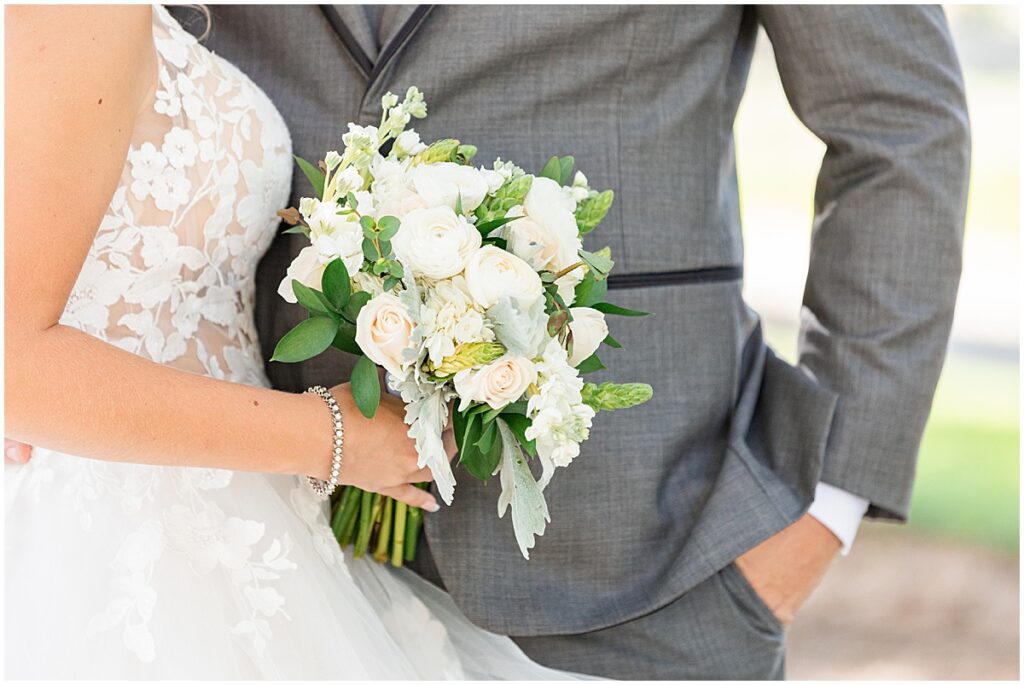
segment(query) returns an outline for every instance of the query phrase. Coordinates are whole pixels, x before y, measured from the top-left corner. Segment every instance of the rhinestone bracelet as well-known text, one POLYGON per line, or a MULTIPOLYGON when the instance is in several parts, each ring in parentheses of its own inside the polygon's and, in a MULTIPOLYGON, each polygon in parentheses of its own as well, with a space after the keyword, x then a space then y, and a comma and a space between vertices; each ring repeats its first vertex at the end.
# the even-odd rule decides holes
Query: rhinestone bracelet
POLYGON ((327 500, 337 487, 342 460, 343 440, 344 431, 341 411, 333 395, 324 386, 312 386, 306 392, 318 395, 325 401, 331 413, 333 428, 333 445, 331 475, 328 481, 323 481, 307 475, 307 481, 314 494, 321 500, 327 500))

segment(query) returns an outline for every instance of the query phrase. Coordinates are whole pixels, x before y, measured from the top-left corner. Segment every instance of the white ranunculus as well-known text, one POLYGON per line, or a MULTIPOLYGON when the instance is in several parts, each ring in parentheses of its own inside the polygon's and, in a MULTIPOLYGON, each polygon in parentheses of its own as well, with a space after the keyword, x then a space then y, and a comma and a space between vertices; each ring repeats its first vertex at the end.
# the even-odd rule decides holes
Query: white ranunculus
POLYGON ((355 339, 360 348, 367 357, 396 377, 403 375, 404 353, 410 346, 414 324, 404 303, 392 293, 383 293, 373 298, 363 306, 357 317, 355 339))
POLYGON ((412 210, 427 208, 427 203, 412 188, 407 161, 401 162, 395 160, 380 158, 370 166, 374 179, 371 189, 377 218, 387 215, 395 216, 401 219, 412 210))
POLYGON ((455 209, 460 195, 462 208, 466 213, 471 212, 479 206, 490 189, 488 181, 480 171, 472 167, 448 162, 415 166, 410 173, 414 190, 431 206, 443 205, 455 209))
POLYGON ((574 367, 585 359, 594 354, 603 340, 607 337, 609 330, 603 313, 590 307, 574 307, 569 310, 572 316, 569 326, 572 336, 572 353, 567 362, 574 367))
POLYGON ((494 409, 500 409, 521 398, 530 385, 536 381, 537 373, 534 364, 527 358, 507 355, 481 368, 462 371, 456 374, 454 378, 455 388, 461 399, 460 412, 472 401, 486 403, 494 409))
POLYGON ((297 299, 291 283, 296 280, 309 287, 317 290, 321 289, 322 277, 326 265, 320 262, 317 249, 311 245, 303 248, 288 268, 285 278, 281 281, 278 291, 282 298, 291 303, 296 303, 297 299))
POLYGON ((481 248, 471 255, 466 264, 465 275, 468 288, 475 302, 484 309, 491 307, 503 296, 508 296, 527 307, 543 295, 543 287, 539 276, 529 264, 515 255, 492 245, 488 245, 481 248))
POLYGON ((415 275, 425 276, 432 279, 442 279, 451 277, 463 271, 470 255, 479 249, 482 241, 479 231, 447 206, 413 210, 402 218, 400 228, 391 243, 400 262, 415 275))
POLYGON ((566 190, 550 179, 539 177, 534 179, 523 205, 524 218, 511 222, 508 226, 508 246, 511 251, 524 259, 536 269, 557 272, 570 266, 578 261, 578 253, 582 246, 574 214, 575 202, 566 190))

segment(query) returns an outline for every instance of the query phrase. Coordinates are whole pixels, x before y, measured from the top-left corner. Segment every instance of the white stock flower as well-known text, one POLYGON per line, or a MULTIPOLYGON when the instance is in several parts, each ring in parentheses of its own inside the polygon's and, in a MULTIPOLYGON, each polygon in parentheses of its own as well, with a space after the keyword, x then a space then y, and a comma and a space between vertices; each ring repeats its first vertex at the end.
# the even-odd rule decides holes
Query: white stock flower
MULTIPOLYGON (((310 198, 303 198, 300 202, 300 212, 310 228, 310 239, 318 254, 321 262, 326 265, 340 256, 350 274, 356 273, 362 265, 363 260, 362 243, 363 237, 362 230, 354 214, 338 215, 340 208, 335 202, 323 202, 310 198)), ((372 206, 367 193, 361 192, 357 194, 361 208, 369 210, 372 206)))
POLYGON ((436 279, 449 278, 463 271, 470 256, 479 249, 482 241, 479 231, 447 206, 412 210, 401 219, 401 226, 392 241, 394 251, 401 263, 415 275, 436 279))
POLYGON ((549 482, 556 467, 566 467, 579 453, 579 444, 587 439, 595 411, 582 402, 581 390, 584 384, 577 370, 569 365, 566 352, 555 338, 548 342, 536 367, 538 375, 537 391, 530 396, 527 405, 527 415, 533 423, 526 431, 525 436, 536 441, 538 455, 542 464, 542 475, 539 483, 542 488, 549 482))
POLYGON ((466 265, 465 274, 468 288, 477 304, 487 310, 503 296, 508 296, 527 307, 543 295, 543 287, 539 276, 528 263, 511 253, 489 244, 481 248, 471 255, 466 265))
POLYGON ((289 303, 296 303, 297 299, 292 286, 292 282, 297 280, 308 287, 321 290, 322 277, 326 265, 320 261, 317 250, 313 245, 303 248, 287 269, 286 275, 279 285, 278 294, 289 303))
POLYGON ((427 148, 425 144, 421 142, 420 136, 415 130, 409 129, 400 134, 396 139, 393 145, 393 151, 400 156, 410 156, 418 154, 427 148))
POLYGON ((581 362, 595 353, 603 340, 607 337, 609 330, 603 313, 595 309, 587 307, 574 307, 569 310, 572 317, 569 326, 572 336, 572 353, 568 360, 569 365, 575 367, 581 362))
POLYGON ((470 369, 458 372, 454 378, 454 386, 461 400, 459 411, 464 410, 471 401, 486 403, 494 409, 500 409, 517 400, 524 394, 529 386, 536 381, 537 373, 534 364, 527 358, 508 355, 478 369, 470 369))
POLYGON ((478 169, 449 162, 420 165, 413 168, 411 173, 412 183, 416 191, 431 206, 443 205, 455 209, 460 197, 463 211, 471 212, 479 206, 489 191, 489 182, 478 169))
POLYGON ((494 340, 494 333, 480 311, 476 307, 462 275, 449 279, 437 281, 424 288, 424 298, 419 314, 419 327, 422 337, 422 347, 426 349, 430 362, 436 367, 447 357, 455 354, 457 344, 471 342, 489 342, 494 340))
POLYGON ((403 359, 405 350, 410 347, 414 324, 404 303, 392 293, 383 293, 371 299, 360 311, 356 323, 356 342, 366 356, 395 376, 403 376, 403 359))

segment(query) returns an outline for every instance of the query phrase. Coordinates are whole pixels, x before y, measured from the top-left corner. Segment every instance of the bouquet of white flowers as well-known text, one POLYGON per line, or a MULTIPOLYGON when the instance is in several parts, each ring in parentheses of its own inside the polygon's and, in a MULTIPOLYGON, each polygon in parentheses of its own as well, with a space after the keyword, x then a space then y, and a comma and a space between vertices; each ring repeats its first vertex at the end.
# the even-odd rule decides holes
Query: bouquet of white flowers
MULTIPOLYGON (((362 414, 372 418, 380 400, 378 365, 387 371, 387 385, 405 401, 409 437, 415 440, 420 466, 430 468, 440 497, 451 505, 456 479, 442 443, 452 401, 459 467, 480 480, 499 475, 498 516, 511 507, 514 534, 525 558, 550 519, 543 492, 557 468, 568 466, 579 453, 597 411, 627 408, 651 399, 652 388, 647 384, 585 383, 580 375, 605 368, 595 353, 600 344, 621 347, 608 333, 605 315, 645 315, 604 301, 611 262, 609 250, 583 251, 581 237, 599 225, 613 201, 613 191, 594 192, 581 172, 573 175, 573 157, 552 157, 537 176, 499 159, 490 170, 469 165, 477 149, 452 138, 425 145, 407 123, 427 115, 423 95, 413 86, 401 103, 391 92, 382 98, 383 116, 379 127, 348 125, 343 153, 329 152, 318 166, 295 158, 317 193, 279 215, 311 240, 291 264, 278 292, 307 309, 309 317, 281 338, 271 360, 301 362, 334 347, 360 356, 351 377, 353 397, 362 414), (527 463, 537 457, 542 471, 537 481, 527 463)), ((347 486, 334 501, 332 527, 341 544, 397 565, 413 557, 422 513, 393 500, 347 486)))

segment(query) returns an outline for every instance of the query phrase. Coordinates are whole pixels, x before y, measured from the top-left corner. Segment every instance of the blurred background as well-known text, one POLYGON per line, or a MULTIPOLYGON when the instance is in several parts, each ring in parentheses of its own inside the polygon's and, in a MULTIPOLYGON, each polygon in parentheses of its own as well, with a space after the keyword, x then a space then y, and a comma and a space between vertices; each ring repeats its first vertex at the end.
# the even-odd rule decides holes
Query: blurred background
MULTIPOLYGON (((909 525, 865 523, 849 557, 840 559, 796 620, 789 634, 788 676, 793 679, 1017 679, 1019 674, 1019 234, 1019 10, 1016 6, 946 6, 965 77, 973 134, 973 164, 964 249, 964 266, 950 348, 922 446, 909 525)), ((825 147, 792 114, 782 90, 767 37, 762 33, 735 128, 746 251, 746 298, 765 320, 768 342, 790 361, 795 361, 798 318, 808 260, 815 179, 825 147)))

